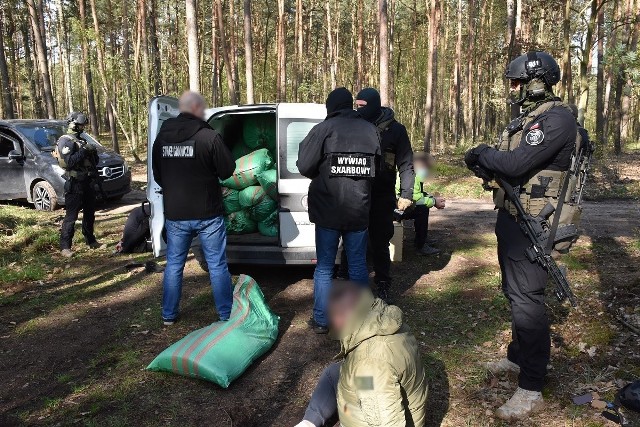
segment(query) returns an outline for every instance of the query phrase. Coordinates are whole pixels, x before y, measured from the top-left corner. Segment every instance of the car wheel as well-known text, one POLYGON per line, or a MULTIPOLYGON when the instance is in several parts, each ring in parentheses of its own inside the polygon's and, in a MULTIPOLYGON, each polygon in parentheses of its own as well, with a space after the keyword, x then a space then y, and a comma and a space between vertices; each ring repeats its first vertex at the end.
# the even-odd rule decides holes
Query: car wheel
POLYGON ((58 206, 57 196, 55 191, 53 187, 48 182, 44 181, 40 181, 35 184, 33 188, 32 195, 32 199, 36 210, 47 211, 54 211, 58 206))

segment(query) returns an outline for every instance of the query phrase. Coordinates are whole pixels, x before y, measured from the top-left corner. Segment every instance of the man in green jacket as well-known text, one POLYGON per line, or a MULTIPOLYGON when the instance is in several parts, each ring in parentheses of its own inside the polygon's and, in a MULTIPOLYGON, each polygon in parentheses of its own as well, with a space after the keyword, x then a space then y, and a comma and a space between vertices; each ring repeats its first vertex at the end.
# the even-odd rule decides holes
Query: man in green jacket
POLYGON ((337 414, 342 427, 362 427, 379 426, 392 427, 409 426, 422 427, 425 423, 427 388, 426 375, 416 340, 407 325, 403 323, 403 314, 399 308, 374 297, 371 291, 351 282, 335 281, 331 291, 329 312, 331 324, 331 334, 341 342, 340 362, 330 365, 322 375, 305 413, 304 420, 295 427, 320 427, 337 414))
MULTIPOLYGON (((436 241, 428 239, 428 230, 429 212, 432 207, 442 210, 445 206, 445 200, 443 197, 431 195, 425 191, 424 184, 431 170, 433 169, 435 161, 432 156, 423 152, 415 152, 413 159, 415 174, 415 181, 413 191, 413 196, 414 206, 400 217, 403 219, 414 219, 415 237, 414 244, 418 254, 423 255, 436 255, 441 251, 433 246, 436 241)), ((396 193, 399 198, 400 188, 398 180, 396 186, 396 193)))

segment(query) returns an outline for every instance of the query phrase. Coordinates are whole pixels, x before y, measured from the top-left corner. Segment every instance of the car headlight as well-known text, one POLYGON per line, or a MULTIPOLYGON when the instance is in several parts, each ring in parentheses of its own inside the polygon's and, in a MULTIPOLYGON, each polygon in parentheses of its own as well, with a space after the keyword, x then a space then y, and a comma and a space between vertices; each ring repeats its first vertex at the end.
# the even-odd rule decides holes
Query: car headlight
POLYGON ((58 175, 63 176, 66 172, 63 168, 56 164, 53 164, 52 167, 53 169, 58 175))
POLYGON ((123 162, 123 173, 126 174, 129 170, 129 168, 127 162, 125 162, 127 161, 123 162))

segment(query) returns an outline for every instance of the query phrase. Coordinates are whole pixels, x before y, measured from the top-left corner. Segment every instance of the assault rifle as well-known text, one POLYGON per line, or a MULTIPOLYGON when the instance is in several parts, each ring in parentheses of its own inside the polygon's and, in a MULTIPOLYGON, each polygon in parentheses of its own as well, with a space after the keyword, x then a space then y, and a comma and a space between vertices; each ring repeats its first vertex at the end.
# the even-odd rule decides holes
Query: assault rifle
MULTIPOLYGON (((102 198, 103 202, 107 200, 106 192, 104 192, 103 185, 103 179, 100 175, 98 171, 96 158, 92 156, 89 160, 91 164, 91 170, 88 175, 88 177, 95 190, 97 190, 102 198)), ((90 143, 80 137, 82 148, 86 150, 86 146, 90 143)))
POLYGON ((502 179, 495 177, 496 182, 503 188, 507 197, 517 211, 521 228, 532 244, 525 252, 526 255, 530 262, 536 262, 542 266, 549 274, 555 285, 554 293, 561 303, 567 298, 573 307, 577 307, 577 301, 573 293, 570 288, 570 285, 565 275, 560 269, 555 261, 546 249, 548 236, 548 219, 553 213, 555 209, 551 204, 547 204, 536 218, 525 211, 519 197, 516 195, 513 187, 502 179))

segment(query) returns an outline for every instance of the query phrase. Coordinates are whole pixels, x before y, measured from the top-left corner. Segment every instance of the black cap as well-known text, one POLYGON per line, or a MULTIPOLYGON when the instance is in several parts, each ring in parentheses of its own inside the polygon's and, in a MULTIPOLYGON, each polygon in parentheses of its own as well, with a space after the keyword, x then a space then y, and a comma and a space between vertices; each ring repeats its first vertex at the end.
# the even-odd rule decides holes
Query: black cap
POLYGON ((340 110, 347 109, 353 109, 353 95, 347 88, 341 87, 333 90, 328 96, 326 100, 326 104, 327 114, 330 114, 340 110))

